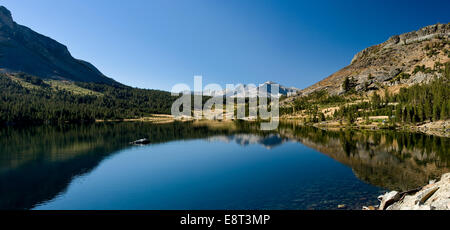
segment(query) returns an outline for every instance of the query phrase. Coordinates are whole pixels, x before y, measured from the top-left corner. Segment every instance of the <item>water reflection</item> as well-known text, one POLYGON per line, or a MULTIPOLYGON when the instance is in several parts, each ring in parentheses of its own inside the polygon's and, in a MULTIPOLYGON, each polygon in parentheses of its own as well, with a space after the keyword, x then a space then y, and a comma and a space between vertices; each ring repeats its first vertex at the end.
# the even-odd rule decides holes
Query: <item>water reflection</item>
POLYGON ((449 171, 450 155, 450 138, 431 136, 417 133, 399 132, 387 130, 381 131, 353 131, 349 130, 341 131, 326 131, 309 127, 299 127, 291 126, 291 128, 285 127, 281 129, 285 136, 296 140, 307 146, 317 150, 352 168, 356 176, 362 180, 374 185, 386 188, 390 190, 399 190, 403 191, 419 187, 427 183, 430 179, 434 179, 449 171))
POLYGON ((253 134, 236 134, 234 135, 226 136, 224 135, 216 136, 208 138, 208 140, 213 141, 220 141, 229 142, 233 141, 239 144, 240 145, 245 146, 255 144, 259 144, 267 148, 267 149, 271 149, 277 146, 279 146, 289 140, 290 139, 284 138, 283 138, 278 134, 271 134, 267 136, 261 136, 253 134))
POLYGON ((75 177, 91 172, 100 162, 126 148, 130 148, 129 142, 144 137, 149 139, 152 144, 164 143, 177 140, 204 139, 215 141, 235 142, 241 145, 260 144, 269 150, 288 142, 299 142, 324 154, 352 168, 355 175, 365 182, 388 189, 405 190, 422 185, 429 180, 449 171, 450 153, 450 139, 419 134, 388 131, 326 131, 311 127, 304 127, 293 124, 281 124, 278 130, 270 132, 258 131, 258 124, 243 122, 218 122, 214 123, 198 122, 196 123, 178 123, 155 125, 144 123, 103 123, 85 126, 45 126, 26 128, 6 128, 0 130, 0 209, 31 209, 37 205, 52 199, 64 192, 75 177))

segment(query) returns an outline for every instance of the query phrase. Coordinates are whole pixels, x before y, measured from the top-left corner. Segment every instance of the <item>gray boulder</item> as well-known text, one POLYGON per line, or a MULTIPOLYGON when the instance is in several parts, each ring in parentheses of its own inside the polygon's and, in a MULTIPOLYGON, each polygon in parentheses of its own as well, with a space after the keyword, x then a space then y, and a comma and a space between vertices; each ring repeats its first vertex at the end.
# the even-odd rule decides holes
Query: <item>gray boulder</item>
POLYGON ((381 203, 379 209, 382 210, 450 210, 450 173, 446 173, 448 174, 444 174, 438 182, 433 181, 429 184, 420 189, 410 192, 399 193, 395 191, 387 193, 379 197, 381 203))

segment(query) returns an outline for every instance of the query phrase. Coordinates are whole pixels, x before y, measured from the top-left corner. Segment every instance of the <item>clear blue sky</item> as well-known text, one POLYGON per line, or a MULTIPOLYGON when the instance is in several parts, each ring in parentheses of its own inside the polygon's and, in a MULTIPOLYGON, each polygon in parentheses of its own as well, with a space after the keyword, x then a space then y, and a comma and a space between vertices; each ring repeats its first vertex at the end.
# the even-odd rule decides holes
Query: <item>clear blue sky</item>
POLYGON ((283 85, 304 88, 324 78, 348 64, 355 53, 369 46, 383 42, 392 35, 408 32, 430 24, 450 22, 450 1, 413 1, 340 1, 228 0, 65 0, 2 0, 0 4, 10 9, 16 22, 25 25, 66 45, 74 57, 91 62, 105 74, 125 84, 137 87, 170 90, 175 83, 193 84, 193 75, 203 75, 204 83, 260 83, 270 80, 278 82, 283 85))

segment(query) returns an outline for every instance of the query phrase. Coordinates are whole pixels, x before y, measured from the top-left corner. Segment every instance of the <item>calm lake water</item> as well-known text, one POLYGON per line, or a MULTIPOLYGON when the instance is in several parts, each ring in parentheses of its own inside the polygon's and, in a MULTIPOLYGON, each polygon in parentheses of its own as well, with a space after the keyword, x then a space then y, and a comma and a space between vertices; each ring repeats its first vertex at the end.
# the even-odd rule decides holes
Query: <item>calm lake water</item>
POLYGON ((378 204, 376 197, 387 190, 406 190, 418 187, 450 170, 450 139, 419 134, 385 131, 328 131, 291 124, 281 124, 278 130, 271 132, 260 132, 256 123, 236 122, 197 122, 156 125, 145 123, 107 123, 79 126, 70 125, 57 127, 47 126, 0 129, 0 209, 144 209, 148 210, 175 209, 337 209, 338 205, 345 204, 347 209, 360 209, 365 205, 378 204), (141 138, 148 138, 151 144, 143 146, 133 146, 128 143, 141 138))

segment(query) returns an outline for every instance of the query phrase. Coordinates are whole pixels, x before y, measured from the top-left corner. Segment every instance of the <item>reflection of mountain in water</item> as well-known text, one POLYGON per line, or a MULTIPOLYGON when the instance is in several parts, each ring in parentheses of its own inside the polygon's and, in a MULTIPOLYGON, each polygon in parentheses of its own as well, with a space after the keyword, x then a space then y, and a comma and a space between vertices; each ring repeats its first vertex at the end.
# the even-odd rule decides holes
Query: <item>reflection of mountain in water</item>
POLYGON ((231 136, 223 136, 211 138, 216 140, 220 139, 227 142, 234 141, 241 145, 260 144, 269 149, 288 141, 296 141, 317 150, 350 167, 358 178, 371 184, 392 190, 408 190, 421 186, 449 171, 450 155, 450 139, 442 137, 423 135, 425 134, 388 131, 326 131, 311 127, 304 127, 285 123, 280 125, 277 134, 266 134, 256 131, 255 127, 240 127, 244 130, 253 134, 242 134, 231 136))
POLYGON ((259 144, 267 148, 267 149, 271 149, 282 144, 287 140, 286 138, 282 138, 279 134, 271 134, 264 136, 252 134, 235 134, 237 135, 225 136, 216 136, 208 138, 208 140, 213 141, 223 141, 228 143, 229 142, 233 141, 243 146, 251 145, 255 144, 259 144))
POLYGON ((16 128, 0 129, 0 209, 30 209, 41 203, 52 199, 65 190, 73 178, 91 171, 104 159, 124 148, 128 148, 130 141, 146 137, 152 144, 163 143, 176 140, 197 139, 206 139, 213 141, 235 142, 241 145, 260 144, 269 149, 281 145, 287 141, 297 141, 321 152, 352 168, 356 176, 369 183, 386 188, 403 190, 425 184, 430 179, 449 171, 450 153, 450 139, 419 134, 403 133, 389 131, 375 132, 371 131, 363 132, 348 131, 338 132, 326 131, 311 127, 303 127, 290 124, 282 124, 276 132, 260 132, 257 123, 236 122, 231 125, 197 125, 189 123, 178 123, 159 125, 138 123, 98 124, 86 126, 38 127, 20 129, 16 128))

